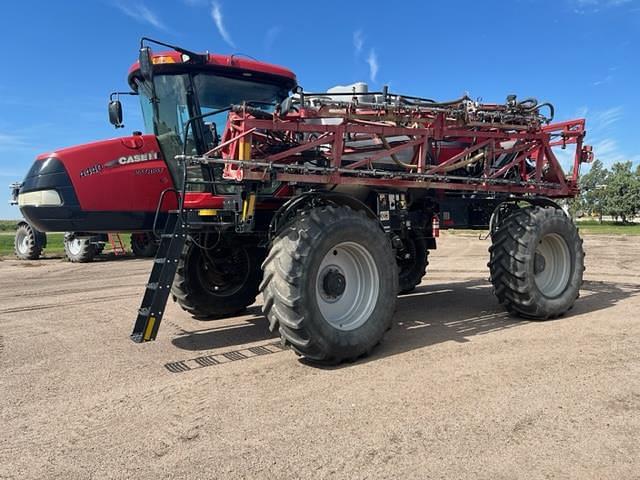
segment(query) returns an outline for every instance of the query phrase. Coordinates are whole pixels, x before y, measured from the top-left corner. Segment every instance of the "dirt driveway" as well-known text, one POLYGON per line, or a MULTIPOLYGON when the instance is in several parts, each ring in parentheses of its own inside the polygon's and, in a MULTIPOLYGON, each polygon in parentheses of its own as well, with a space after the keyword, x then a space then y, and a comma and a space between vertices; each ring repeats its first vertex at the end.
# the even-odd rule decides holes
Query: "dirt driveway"
POLYGON ((0 478, 34 479, 173 478, 388 478, 393 479, 640 478, 640 237, 586 237, 587 271, 582 297, 568 317, 549 322, 527 322, 507 317, 493 298, 488 280, 486 241, 448 234, 432 257, 429 273, 416 293, 400 298, 394 328, 371 358, 346 366, 323 369, 308 366, 279 346, 254 305, 244 316, 221 321, 197 322, 171 303, 156 342, 138 346, 128 338, 151 264, 148 260, 121 260, 76 266, 57 259, 36 262, 0 261, 0 478))

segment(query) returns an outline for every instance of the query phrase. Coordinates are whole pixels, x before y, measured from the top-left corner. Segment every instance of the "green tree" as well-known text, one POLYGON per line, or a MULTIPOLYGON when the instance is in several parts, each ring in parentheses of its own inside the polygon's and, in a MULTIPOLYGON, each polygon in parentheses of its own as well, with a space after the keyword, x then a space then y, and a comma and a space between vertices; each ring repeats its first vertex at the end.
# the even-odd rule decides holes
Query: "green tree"
POLYGON ((606 180, 606 187, 603 191, 605 194, 602 201, 604 214, 613 216, 616 220, 620 219, 624 224, 640 212, 640 176, 637 168, 634 173, 631 162, 622 162, 612 165, 611 170, 606 180))
POLYGON ((600 160, 595 160, 591 165, 590 171, 580 177, 580 187, 581 193, 574 203, 573 209, 579 210, 588 215, 597 215, 601 222, 604 208, 605 187, 609 173, 600 160))

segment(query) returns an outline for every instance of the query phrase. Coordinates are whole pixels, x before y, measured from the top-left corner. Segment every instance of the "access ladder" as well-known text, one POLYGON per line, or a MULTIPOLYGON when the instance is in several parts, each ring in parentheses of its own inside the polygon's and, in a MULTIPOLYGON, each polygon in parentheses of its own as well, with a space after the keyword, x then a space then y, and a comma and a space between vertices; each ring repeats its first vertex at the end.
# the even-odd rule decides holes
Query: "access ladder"
POLYGON ((164 232, 160 235, 161 239, 154 263, 133 330, 131 338, 135 343, 140 343, 154 340, 165 311, 166 304, 171 291, 171 287, 177 268, 180 256, 184 246, 186 237, 185 225, 179 212, 175 211, 169 213, 164 232))

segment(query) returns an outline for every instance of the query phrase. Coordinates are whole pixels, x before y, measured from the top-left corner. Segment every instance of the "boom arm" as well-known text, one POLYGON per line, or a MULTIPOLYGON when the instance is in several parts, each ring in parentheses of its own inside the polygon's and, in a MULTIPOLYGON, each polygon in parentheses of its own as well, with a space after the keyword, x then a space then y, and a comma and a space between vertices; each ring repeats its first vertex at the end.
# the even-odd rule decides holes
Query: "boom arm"
POLYGON ((549 120, 540 113, 541 106, 531 99, 518 103, 511 97, 505 105, 475 103, 466 97, 452 102, 440 103, 419 99, 406 104, 396 100, 404 97, 385 93, 386 102, 378 103, 361 103, 356 96, 349 102, 329 100, 302 94, 298 111, 268 113, 245 105, 233 107, 221 144, 202 157, 188 157, 195 162, 224 163, 224 180, 284 181, 311 184, 358 184, 362 185, 539 195, 551 197, 571 197, 577 195, 580 164, 592 160, 591 148, 582 144, 586 129, 584 119, 544 125, 549 120), (551 147, 576 145, 571 177, 566 177, 551 147))

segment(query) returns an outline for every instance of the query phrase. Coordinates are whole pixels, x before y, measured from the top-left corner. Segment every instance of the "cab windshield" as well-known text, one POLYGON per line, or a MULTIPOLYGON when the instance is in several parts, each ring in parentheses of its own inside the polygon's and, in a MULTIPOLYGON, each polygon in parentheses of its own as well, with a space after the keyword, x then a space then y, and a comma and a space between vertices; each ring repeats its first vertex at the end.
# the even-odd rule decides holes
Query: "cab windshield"
MULTIPOLYGON (((139 79, 137 82, 146 131, 156 135, 161 149, 170 169, 176 185, 182 189, 182 167, 175 161, 175 156, 182 154, 185 127, 189 118, 245 102, 254 102, 259 104, 261 108, 269 110, 288 96, 288 86, 277 85, 221 76, 209 73, 198 73, 194 74, 168 74, 156 75, 153 80, 157 102, 152 103, 150 99, 150 88, 139 79)), ((186 151, 188 155, 203 154, 215 145, 224 131, 228 113, 223 112, 192 123, 188 133, 186 151)), ((205 167, 192 166, 188 168, 188 182, 203 182, 202 184, 190 185, 189 190, 203 191, 207 190, 205 182, 212 180, 212 169, 205 167)))

